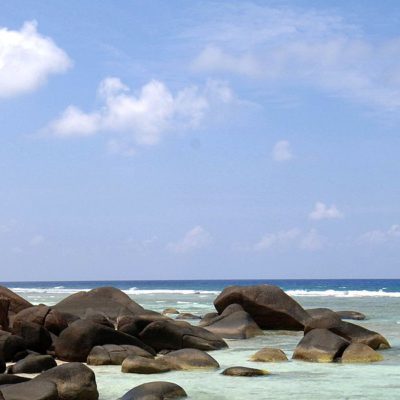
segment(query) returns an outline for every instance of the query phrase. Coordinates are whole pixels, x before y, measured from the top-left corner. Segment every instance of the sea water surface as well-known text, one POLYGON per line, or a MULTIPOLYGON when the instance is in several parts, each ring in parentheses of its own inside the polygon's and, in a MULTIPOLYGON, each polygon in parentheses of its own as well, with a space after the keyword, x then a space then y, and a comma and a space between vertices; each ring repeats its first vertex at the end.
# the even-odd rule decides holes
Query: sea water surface
POLYGON ((280 286, 305 308, 327 307, 336 310, 354 310, 367 314, 367 320, 354 322, 381 333, 388 339, 393 348, 381 352, 386 360, 380 363, 360 365, 318 364, 296 361, 281 363, 255 363, 248 360, 251 355, 263 347, 278 347, 285 351, 290 359, 296 345, 302 336, 301 332, 267 331, 264 336, 246 340, 227 341, 230 348, 210 353, 222 365, 219 371, 173 372, 151 375, 122 374, 119 366, 92 367, 96 374, 101 400, 116 400, 133 387, 149 381, 164 380, 177 383, 187 391, 190 399, 208 400, 281 399, 400 399, 400 280, 240 280, 219 280, 215 281, 154 281, 62 282, 5 282, 1 283, 36 304, 43 303, 51 306, 72 293, 101 286, 111 286, 118 287, 147 309, 161 311, 168 307, 175 307, 180 311, 201 315, 214 311, 213 300, 224 287, 231 285, 246 285, 269 283, 280 286), (266 369, 272 372, 270 376, 247 378, 221 376, 220 371, 230 366, 245 366, 266 369))

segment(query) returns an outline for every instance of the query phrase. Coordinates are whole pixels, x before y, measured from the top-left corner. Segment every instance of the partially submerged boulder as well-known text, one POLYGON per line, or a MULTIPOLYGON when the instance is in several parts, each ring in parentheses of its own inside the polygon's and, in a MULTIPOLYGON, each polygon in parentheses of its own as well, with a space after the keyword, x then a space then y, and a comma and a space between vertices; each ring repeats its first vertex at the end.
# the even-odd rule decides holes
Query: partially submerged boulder
POLYGON ((305 324, 310 317, 306 311, 293 299, 277 286, 269 285, 257 285, 253 286, 231 286, 224 289, 214 302, 215 307, 220 315, 231 304, 239 304, 254 320, 259 327, 264 330, 292 330, 296 331, 303 330, 305 324))
POLYGON ((92 370, 83 364, 74 362, 60 365, 56 367, 44 372, 34 379, 32 381, 43 383, 50 382, 56 385, 58 393, 59 400, 97 400, 99 396, 95 376, 92 370))
POLYGON ((15 374, 27 373, 28 374, 40 373, 44 371, 48 370, 57 366, 57 364, 53 357, 46 355, 28 355, 27 357, 19 361, 15 364, 9 367, 8 373, 15 374))
POLYGON ((378 362, 383 360, 383 356, 374 350, 370 347, 364 344, 360 343, 351 343, 344 352, 342 356, 342 363, 363 363, 378 362))
POLYGON ((222 373, 222 375, 230 376, 245 377, 265 376, 270 374, 268 371, 259 369, 244 367, 236 366, 238 367, 232 367, 225 369, 222 373))
POLYGON ((130 356, 123 361, 121 369, 122 373, 150 374, 169 372, 171 368, 168 364, 163 358, 153 359, 146 358, 138 356, 130 356))
POLYGON ((58 358, 65 361, 75 361, 86 362, 87 358, 93 347, 108 344, 125 345, 123 344, 138 346, 152 353, 152 349, 140 340, 136 338, 103 325, 84 320, 78 320, 73 323, 59 335, 55 342, 55 353, 58 358))
POLYGON ((274 348, 263 348, 255 353, 255 354, 251 356, 250 360, 252 361, 259 362, 279 362, 288 361, 288 359, 286 355, 282 350, 274 348))
POLYGON ((108 318, 114 321, 120 316, 125 315, 136 315, 144 312, 144 309, 130 298, 127 294, 116 288, 110 287, 101 287, 85 292, 79 292, 72 295, 63 300, 53 307, 55 309, 59 311, 76 315, 83 319, 87 312, 86 311, 91 310, 105 314, 108 318))
POLYGON ((110 345, 109 344, 102 346, 95 346, 91 351, 87 359, 87 365, 121 365, 126 358, 130 356, 139 356, 147 358, 154 358, 153 354, 139 347, 130 345, 110 345))
POLYGON ((158 381, 159 382, 151 382, 140 385, 132 389, 123 396, 118 400, 165 400, 183 398, 187 397, 187 395, 183 388, 174 383, 158 381))
POLYGON ((389 342, 380 334, 349 322, 343 321, 340 318, 336 313, 332 312, 331 314, 310 319, 306 324, 304 332, 306 333, 314 329, 328 329, 332 332, 344 338, 349 341, 356 343, 362 343, 367 345, 374 349, 381 349, 390 348, 389 342))
POLYGON ((151 323, 140 333, 139 338, 145 343, 157 351, 165 349, 174 350, 178 350, 184 348, 193 348, 206 351, 219 349, 227 347, 227 344, 220 338, 203 328, 194 326, 184 321, 164 320, 160 320, 151 323))
POLYGON ((219 369, 219 364, 215 359, 205 352, 197 349, 180 349, 182 350, 173 351, 168 353, 161 358, 160 359, 167 363, 168 366, 173 370, 185 370, 208 369, 219 369))
POLYGON ((293 359, 315 362, 332 362, 341 357, 345 349, 349 346, 350 342, 326 329, 314 329, 307 333, 298 344, 293 355, 293 359))

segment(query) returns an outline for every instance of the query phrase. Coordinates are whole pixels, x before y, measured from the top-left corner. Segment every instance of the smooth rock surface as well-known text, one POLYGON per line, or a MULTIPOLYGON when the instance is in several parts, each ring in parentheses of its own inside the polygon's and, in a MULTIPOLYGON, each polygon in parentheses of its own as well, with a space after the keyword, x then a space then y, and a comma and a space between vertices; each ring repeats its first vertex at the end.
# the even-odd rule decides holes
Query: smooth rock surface
POLYGON ((161 358, 160 359, 166 362, 169 367, 173 370, 185 370, 208 369, 219 369, 219 363, 212 357, 207 353, 203 351, 196 349, 180 349, 182 350, 173 351, 168 353, 161 358))
POLYGON ((344 352, 342 356, 342 363, 363 363, 378 362, 384 359, 382 355, 374 350, 370 347, 364 344, 360 343, 351 343, 344 352))
POLYGON ((293 299, 277 286, 271 285, 257 285, 253 286, 232 286, 224 289, 214 302, 215 307, 220 315, 230 304, 239 304, 253 319, 260 328, 264 330, 292 330, 296 331, 303 330, 305 324, 310 317, 308 313, 293 299))
POLYGON ((286 355, 282 350, 273 348, 263 348, 251 356, 250 360, 252 361, 259 362, 279 362, 288 361, 288 359, 286 355))
POLYGON ((151 359, 138 356, 130 356, 123 361, 121 371, 125 373, 149 374, 169 372, 171 369, 169 365, 161 358, 155 359, 151 359))
POLYGON ((230 376, 245 377, 252 377, 269 375, 270 374, 268 371, 264 370, 238 366, 236 367, 232 367, 225 369, 222 373, 222 375, 230 376))
POLYGON ((134 388, 128 392, 122 397, 118 400, 159 400, 176 399, 188 397, 183 388, 174 383, 158 381, 156 382, 151 382, 143 384, 134 388))

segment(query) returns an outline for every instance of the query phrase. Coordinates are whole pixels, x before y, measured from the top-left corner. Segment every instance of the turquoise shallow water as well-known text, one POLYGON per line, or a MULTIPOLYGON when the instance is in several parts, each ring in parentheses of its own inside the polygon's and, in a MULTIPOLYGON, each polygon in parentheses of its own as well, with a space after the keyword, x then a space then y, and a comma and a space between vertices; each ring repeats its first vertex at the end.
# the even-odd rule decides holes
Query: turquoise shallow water
MULTIPOLYGON (((97 377, 101 400, 115 400, 133 387, 143 383, 155 380, 165 380, 177 383, 184 388, 192 399, 238 400, 249 399, 400 399, 400 297, 394 294, 386 296, 378 293, 380 289, 360 294, 358 290, 349 295, 344 290, 342 294, 327 294, 328 288, 324 288, 325 292, 314 290, 315 294, 309 293, 294 297, 306 308, 326 307, 336 310, 356 310, 365 313, 369 319, 357 323, 384 334, 392 345, 392 349, 383 351, 385 359, 382 363, 364 365, 317 364, 294 361, 283 363, 256 363, 248 361, 249 357, 260 348, 268 346, 282 348, 289 357, 303 334, 288 332, 266 332, 264 336, 242 341, 228 341, 229 349, 210 353, 223 368, 238 365, 267 369, 271 372, 270 376, 251 378, 228 377, 220 375, 221 371, 203 372, 171 372, 164 374, 151 375, 121 374, 119 366, 93 367, 97 377)), ((155 289, 138 291, 129 292, 132 298, 147 308, 160 311, 168 307, 175 307, 184 312, 190 312, 200 315, 213 310, 212 303, 218 290, 191 290, 187 288, 180 290, 155 289)), ((33 302, 53 304, 75 289, 63 287, 41 290, 22 288, 19 293, 33 302)))

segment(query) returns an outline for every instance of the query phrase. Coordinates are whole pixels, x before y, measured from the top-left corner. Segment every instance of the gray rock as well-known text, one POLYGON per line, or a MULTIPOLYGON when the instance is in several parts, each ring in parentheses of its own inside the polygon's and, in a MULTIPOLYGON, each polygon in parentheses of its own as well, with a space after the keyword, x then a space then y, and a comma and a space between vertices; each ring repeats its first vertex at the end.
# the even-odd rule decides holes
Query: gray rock
POLYGON ((29 373, 27 374, 39 373, 48 370, 57 366, 56 362, 52 356, 46 355, 28 355, 27 357, 19 361, 15 364, 9 367, 8 373, 14 374, 29 373))
POLYGON ((288 359, 286 355, 282 350, 273 348, 263 348, 250 357, 251 361, 260 362, 277 362, 288 361, 288 359))
POLYGON ((155 359, 151 359, 138 356, 130 356, 123 361, 121 371, 125 373, 147 374, 151 374, 169 372, 171 369, 169 365, 161 358, 155 359))
POLYGON ((141 348, 136 346, 128 345, 106 345, 102 346, 95 346, 91 351, 87 359, 87 365, 121 365, 126 358, 130 356, 139 356, 147 358, 154 358, 153 354, 152 354, 141 348))
POLYGON ((225 369, 222 373, 222 375, 230 376, 243 377, 265 376, 270 374, 268 371, 264 370, 238 366, 236 367, 232 367, 225 369))
POLYGON ((293 355, 293 359, 315 362, 332 362, 341 357, 344 351, 350 343, 343 338, 326 329, 315 329, 305 334, 305 335, 299 343, 296 348, 293 355))
POLYGON ((219 365, 217 361, 207 353, 203 351, 196 349, 183 349, 179 350, 170 352, 162 357, 161 360, 165 361, 169 367, 173 370, 185 370, 208 369, 218 369, 219 365))
POLYGON ((174 383, 158 381, 159 382, 151 382, 143 384, 132 389, 123 396, 118 400, 165 400, 183 398, 188 397, 184 389, 174 383))

